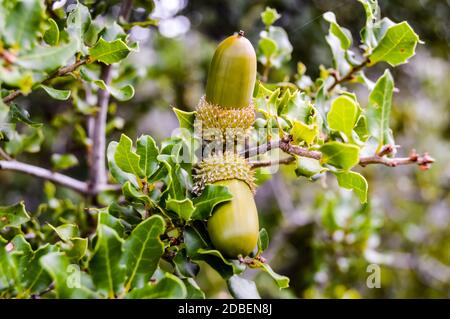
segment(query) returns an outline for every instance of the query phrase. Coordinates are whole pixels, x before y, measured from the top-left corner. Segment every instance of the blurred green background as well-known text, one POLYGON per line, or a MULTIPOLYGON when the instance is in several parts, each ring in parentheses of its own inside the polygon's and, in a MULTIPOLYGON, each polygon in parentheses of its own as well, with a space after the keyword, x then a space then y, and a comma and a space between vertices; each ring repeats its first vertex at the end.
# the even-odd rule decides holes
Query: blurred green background
MULTIPOLYGON (((363 208, 350 192, 339 190, 333 178, 313 182, 296 178, 292 171, 284 169, 258 189, 256 198, 262 226, 268 230, 272 242, 266 255, 276 271, 291 277, 291 289, 280 291, 266 275, 247 272, 246 276, 255 278, 262 297, 275 298, 373 298, 450 298, 450 142, 450 95, 449 74, 450 2, 445 0, 389 1, 380 0, 382 14, 397 22, 407 20, 425 43, 419 46, 416 56, 407 64, 395 69, 394 75, 399 92, 395 94, 391 124, 398 144, 402 145, 398 153, 405 155, 414 147, 420 152, 428 152, 437 160, 431 170, 423 172, 412 166, 393 168, 373 166, 360 170, 369 181, 370 201, 363 208), (381 287, 370 289, 366 283, 369 263, 381 266, 381 287)), ((294 48, 291 63, 284 66, 285 74, 301 60, 307 67, 307 74, 315 78, 321 65, 331 65, 331 54, 324 38, 328 28, 321 15, 327 11, 335 12, 339 23, 357 35, 365 20, 362 6, 355 0, 336 1, 330 0, 303 1, 297 0, 268 1, 218 0, 158 0, 153 17, 160 20, 159 26, 153 29, 133 28, 131 36, 140 41, 140 52, 128 57, 128 78, 136 77, 136 97, 131 101, 111 106, 108 140, 117 140, 121 130, 134 139, 143 133, 150 134, 160 141, 171 134, 178 124, 170 106, 192 111, 204 91, 207 69, 215 47, 220 40, 242 28, 256 48, 259 32, 264 28, 259 16, 267 5, 276 8, 283 16, 276 24, 285 28, 294 48)), ((77 116, 69 104, 52 100, 40 93, 36 93, 22 103, 31 105, 39 102, 39 108, 28 109, 34 119, 52 123, 46 130, 42 153, 21 155, 22 160, 48 167, 50 153, 74 152, 81 165, 67 171, 70 175, 81 179, 87 176, 84 147, 70 141, 79 133, 70 123, 71 116, 77 116)), ((29 211, 37 211, 39 203, 47 201, 42 181, 18 173, 0 172, 0 205, 8 205, 24 199, 29 211)), ((213 270, 205 266, 200 275, 200 284, 209 297, 229 297, 223 282, 213 270)), ((71 192, 58 187, 57 197, 71 200, 76 205, 82 205, 83 199, 71 192)), ((365 105, 367 93, 361 86, 354 86, 361 103, 365 105)), ((369 77, 375 80, 386 65, 370 70, 369 77)))

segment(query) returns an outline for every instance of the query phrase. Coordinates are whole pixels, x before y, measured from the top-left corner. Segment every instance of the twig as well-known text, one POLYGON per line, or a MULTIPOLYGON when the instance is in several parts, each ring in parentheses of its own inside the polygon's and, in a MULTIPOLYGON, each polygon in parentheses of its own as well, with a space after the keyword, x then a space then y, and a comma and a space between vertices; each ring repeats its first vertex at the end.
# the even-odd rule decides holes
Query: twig
POLYGON ((273 149, 279 148, 280 142, 279 140, 274 142, 273 141, 269 141, 268 143, 255 147, 247 149, 241 152, 240 155, 245 156, 248 158, 257 156, 258 155, 263 154, 273 149))
MULTIPOLYGON (((106 145, 106 125, 108 108, 110 95, 108 91, 106 90, 99 89, 98 96, 98 103, 99 109, 94 118, 94 125, 92 141, 92 149, 90 163, 91 164, 89 174, 89 184, 92 189, 96 189, 97 185, 106 184, 107 178, 105 159, 106 145)), ((110 84, 112 76, 112 69, 110 65, 102 65, 102 71, 101 78, 107 86, 110 84)))
POLYGON ((254 161, 250 161, 249 164, 250 165, 252 169, 263 167, 279 165, 286 164, 286 165, 294 162, 297 159, 293 156, 289 156, 281 159, 275 160, 270 160, 254 161))
POLYGON ((0 157, 1 157, 6 160, 9 161, 13 160, 0 146, 0 157))
MULTIPOLYGON (((60 77, 72 72, 82 65, 87 63, 88 59, 82 59, 68 66, 62 67, 48 77, 43 81, 40 83, 44 84, 55 78, 60 77)), ((23 93, 19 90, 15 90, 10 93, 10 94, 3 98, 3 103, 8 103, 12 101, 18 97, 23 95, 23 93)))
POLYGON ((365 60, 351 69, 344 77, 340 78, 335 74, 334 75, 335 80, 334 82, 328 89, 329 92, 333 90, 337 85, 349 80, 353 79, 354 74, 361 70, 362 69, 369 63, 369 59, 367 57, 365 60))
MULTIPOLYGON (((408 157, 400 158, 390 158, 383 156, 377 155, 366 157, 361 157, 359 163, 363 167, 364 167, 370 164, 379 164, 384 165, 390 167, 395 167, 401 165, 417 164, 421 170, 425 170, 429 169, 431 165, 435 160, 426 153, 422 155, 418 155, 413 149, 408 157)), ((379 154, 383 154, 381 151, 379 154)))
POLYGON ((20 172, 47 180, 76 191, 80 193, 85 194, 93 195, 103 191, 112 190, 120 190, 120 185, 111 185, 107 184, 99 185, 94 189, 89 189, 87 183, 78 180, 63 174, 59 173, 40 167, 24 163, 19 161, 13 160, 0 160, 0 170, 7 170, 20 172))
MULTIPOLYGON (((105 155, 106 151, 106 126, 108 109, 110 97, 110 94, 108 90, 99 89, 98 94, 98 105, 99 109, 94 118, 94 125, 93 130, 91 156, 89 161, 90 165, 89 176, 89 188, 95 189, 100 185, 107 184, 106 157, 105 155)), ((129 18, 132 8, 133 0, 126 0, 122 2, 119 14, 119 17, 125 20, 129 18)), ((112 79, 112 65, 102 65, 101 78, 107 86, 110 84, 112 79)))

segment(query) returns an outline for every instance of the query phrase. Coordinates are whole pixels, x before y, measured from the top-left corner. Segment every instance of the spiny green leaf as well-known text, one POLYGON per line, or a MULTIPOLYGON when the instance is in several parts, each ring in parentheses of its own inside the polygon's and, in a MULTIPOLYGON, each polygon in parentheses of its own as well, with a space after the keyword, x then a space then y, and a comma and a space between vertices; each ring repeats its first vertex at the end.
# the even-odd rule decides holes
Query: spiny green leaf
POLYGON ((43 38, 46 43, 52 46, 54 46, 58 45, 59 41, 60 34, 58 26, 56 22, 51 18, 49 18, 48 21, 49 25, 47 30, 45 31, 44 36, 43 38))
POLYGON ((160 239, 160 236, 165 232, 165 221, 160 215, 154 215, 138 225, 124 243, 124 253, 122 257, 122 262, 125 266, 127 279, 126 279, 128 287, 143 287, 145 283, 149 281, 155 270, 164 251, 164 245, 160 239))
POLYGON ((339 186, 343 187, 347 189, 352 189, 358 197, 361 203, 367 203, 367 198, 368 184, 365 178, 360 174, 356 172, 350 171, 345 172, 332 172, 336 175, 338 182, 339 186))
POLYGON ((194 128, 194 124, 196 113, 197 112, 187 112, 176 108, 172 108, 175 113, 179 122, 180 128, 188 129, 191 133, 192 132, 194 128))
POLYGON ((290 279, 288 277, 275 273, 271 267, 266 263, 260 263, 260 268, 271 276, 275 281, 280 289, 286 288, 290 287, 289 286, 290 279))
POLYGON ((77 299, 94 298, 98 297, 94 291, 92 281, 89 275, 81 271, 77 265, 71 264, 67 256, 59 252, 52 252, 41 257, 40 262, 43 268, 45 269, 52 279, 55 285, 56 298, 68 298, 77 299))
POLYGON ((27 49, 31 47, 36 40, 38 34, 41 30, 41 25, 45 12, 43 2, 39 0, 23 0, 19 1, 7 1, 13 4, 7 5, 8 9, 3 6, 2 5, 1 10, 5 10, 4 30, 2 30, 2 34, 10 46, 17 45, 23 48, 27 49))
POLYGON ((137 177, 145 177, 141 169, 139 164, 140 160, 140 156, 135 153, 132 149, 132 142, 130 138, 124 134, 122 134, 119 142, 117 146, 116 151, 114 156, 115 162, 119 168, 123 171, 127 173, 131 173, 137 177))
POLYGON ((416 46, 419 41, 419 37, 413 30, 408 23, 405 21, 389 27, 384 35, 369 57, 369 66, 381 61, 384 61, 395 67, 400 64, 406 63, 408 59, 414 55, 416 46))
POLYGON ((38 86, 43 89, 53 98, 57 100, 68 100, 71 94, 71 91, 69 90, 62 90, 56 89, 42 84, 38 86))
POLYGON ((118 292, 122 289, 125 278, 125 273, 123 268, 120 264, 120 260, 122 256, 123 248, 123 241, 119 236, 115 230, 105 225, 99 224, 97 230, 97 240, 92 257, 89 262, 89 267, 93 282, 98 290, 109 298, 114 298, 118 292))
POLYGON ((26 211, 25 207, 24 202, 20 202, 11 206, 0 206, 0 229, 7 227, 16 227, 30 220, 30 217, 26 211))
POLYGON ((352 37, 350 31, 344 28, 343 28, 338 24, 337 23, 335 15, 333 12, 326 12, 322 15, 326 21, 330 23, 330 27, 329 32, 335 35, 340 41, 342 49, 347 50, 351 47, 352 41, 352 37))
POLYGON ((164 277, 155 284, 147 284, 141 288, 135 289, 126 295, 126 298, 131 299, 178 299, 185 298, 187 293, 186 288, 181 280, 177 277, 171 274, 166 273, 164 277))
POLYGON ((293 122, 293 126, 291 130, 291 134, 293 138, 295 143, 298 144, 303 141, 305 141, 307 145, 311 145, 313 143, 317 136, 319 132, 318 126, 315 124, 311 124, 309 125, 304 123, 300 121, 294 120, 293 122))
POLYGON ((394 88, 394 82, 389 70, 386 70, 382 77, 379 78, 369 96, 369 103, 367 113, 370 133, 379 141, 379 148, 388 142, 390 138, 389 122, 394 88))
POLYGON ((69 241, 71 238, 79 236, 79 232, 78 225, 74 224, 64 224, 57 227, 51 226, 53 225, 48 224, 57 234, 63 241, 69 241))
POLYGON ((128 47, 126 43, 119 39, 109 42, 106 41, 102 38, 100 38, 96 45, 89 49, 89 54, 92 61, 98 60, 106 64, 110 64, 118 62, 122 60, 127 57, 132 50, 132 48, 128 47))
POLYGON ((166 202, 166 208, 176 213, 181 219, 185 221, 189 221, 195 209, 195 208, 192 201, 188 198, 180 199, 180 200, 169 198, 166 202))
POLYGON ((113 85, 106 85, 106 83, 102 80, 94 80, 93 83, 95 84, 100 88, 107 91, 115 98, 120 101, 127 101, 133 98, 133 97, 135 93, 134 87, 132 85, 128 84, 122 87, 118 88, 113 85))
POLYGON ((151 207, 153 206, 153 202, 151 198, 147 195, 138 190, 134 187, 133 187, 129 181, 126 181, 124 185, 122 187, 122 191, 125 197, 128 201, 132 203, 136 203, 137 202, 148 206, 151 207))
POLYGON ((343 132, 349 141, 353 141, 352 133, 355 126, 358 114, 358 107, 355 101, 349 97, 344 95, 342 95, 333 100, 329 113, 327 115, 327 121, 330 128, 337 131, 343 132))
POLYGON ((118 143, 114 141, 113 141, 108 145, 107 152, 107 159, 108 163, 109 171, 112 176, 117 182, 121 184, 125 184, 128 181, 136 188, 140 187, 138 185, 137 178, 134 174, 127 173, 120 169, 115 160, 115 156, 117 149, 118 143))
POLYGON ((359 149, 357 146, 334 141, 329 143, 324 144, 319 150, 323 153, 322 162, 341 168, 345 170, 349 170, 359 162, 359 149))
POLYGON ((78 40, 74 39, 70 39, 72 40, 68 43, 57 46, 50 47, 42 46, 37 46, 30 51, 26 52, 18 57, 15 63, 23 67, 31 70, 44 71, 51 71, 57 68, 65 65, 69 59, 73 57, 77 51, 78 44, 78 40))
POLYGON ((151 136, 147 135, 143 135, 137 139, 137 145, 136 152, 140 157, 140 166, 146 177, 150 177, 156 172, 159 167, 159 163, 157 157, 159 154, 159 150, 154 140, 151 136))
POLYGON ((320 161, 315 159, 303 157, 298 157, 297 160, 297 167, 295 171, 296 175, 298 176, 302 176, 306 177, 310 179, 315 175, 319 174, 327 170, 327 168, 323 167, 320 163, 320 161))
POLYGON ((206 186, 201 195, 195 198, 194 198, 193 202, 195 207, 195 211, 193 213, 191 217, 194 220, 204 220, 208 219, 211 215, 215 207, 220 204, 231 200, 233 196, 228 190, 227 186, 213 185, 206 185, 206 186))

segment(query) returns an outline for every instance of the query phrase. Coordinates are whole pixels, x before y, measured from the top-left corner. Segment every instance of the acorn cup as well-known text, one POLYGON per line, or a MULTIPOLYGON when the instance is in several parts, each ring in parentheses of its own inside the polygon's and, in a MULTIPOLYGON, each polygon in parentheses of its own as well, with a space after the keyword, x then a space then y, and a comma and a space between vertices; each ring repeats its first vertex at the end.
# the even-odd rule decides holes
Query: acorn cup
POLYGON ((241 156, 229 151, 223 151, 223 141, 232 141, 232 144, 239 143, 239 138, 247 136, 255 120, 255 113, 252 96, 256 78, 256 54, 250 42, 246 39, 242 31, 229 37, 220 43, 214 54, 208 74, 206 94, 200 101, 197 109, 196 122, 201 124, 203 142, 209 142, 218 138, 222 144, 218 151, 202 160, 196 167, 194 173, 194 179, 195 183, 193 192, 199 195, 207 184, 220 185, 226 186, 233 196, 231 200, 216 207, 212 215, 207 222, 208 232, 213 245, 225 256, 231 258, 236 258, 249 255, 257 244, 259 233, 258 213, 254 199, 255 186, 254 181, 254 175, 246 159, 241 156))
POLYGON ((252 97, 256 79, 257 62, 256 54, 252 45, 244 36, 244 31, 240 32, 227 38, 220 43, 215 52, 209 69, 207 81, 206 95, 200 99, 197 109, 197 122, 201 126, 204 140, 212 140, 222 133, 222 138, 232 138, 246 135, 253 124, 255 120, 255 112, 252 97))
POLYGON ((257 243, 259 232, 259 228, 258 215, 254 197, 255 186, 253 173, 246 160, 242 157, 227 151, 224 155, 214 155, 207 158, 200 163, 195 173, 195 186, 194 190, 198 193, 202 191, 207 184, 220 185, 226 186, 232 195, 232 200, 218 206, 214 211, 207 223, 208 232, 214 247, 223 253, 226 257, 237 258, 239 255, 246 256, 251 253, 257 243))

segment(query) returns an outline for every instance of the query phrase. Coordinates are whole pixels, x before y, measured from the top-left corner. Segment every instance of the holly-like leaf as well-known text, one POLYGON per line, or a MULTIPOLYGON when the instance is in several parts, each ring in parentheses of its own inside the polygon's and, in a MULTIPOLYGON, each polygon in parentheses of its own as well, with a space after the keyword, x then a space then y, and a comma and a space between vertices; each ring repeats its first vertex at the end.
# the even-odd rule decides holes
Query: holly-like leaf
POLYGON ((273 270, 267 263, 260 263, 260 268, 272 277, 275 281, 280 289, 286 288, 290 287, 289 286, 290 279, 288 277, 278 274, 275 272, 273 270))
POLYGON ((91 23, 91 17, 88 8, 81 3, 77 2, 73 9, 69 13, 66 20, 67 26, 67 31, 71 38, 78 39, 78 46, 79 44, 78 50, 82 50, 85 54, 85 48, 83 45, 84 36, 88 31, 90 27, 91 23))
POLYGON ((384 74, 377 81, 374 88, 369 96, 369 103, 367 111, 368 123, 370 133, 379 141, 379 148, 385 144, 390 140, 390 132, 389 123, 394 87, 394 82, 389 70, 386 70, 384 74))
POLYGON ((63 241, 69 241, 71 238, 79 236, 79 230, 77 225, 75 224, 64 224, 57 227, 51 226, 53 225, 48 224, 57 234, 63 241))
POLYGON ((125 273, 120 264, 123 248, 123 241, 119 236, 115 230, 103 224, 99 224, 97 228, 97 240, 92 257, 89 262, 89 267, 92 279, 98 291, 110 298, 114 298, 118 292, 122 289, 125 277, 125 273))
POLYGON ((146 177, 150 177, 157 171, 159 167, 159 163, 157 159, 159 154, 159 150, 154 140, 151 136, 147 135, 143 135, 137 139, 137 145, 136 152, 140 157, 140 166, 146 177))
POLYGON ((0 229, 7 227, 17 227, 25 223, 30 220, 30 217, 26 211, 25 207, 24 202, 20 202, 16 204, 11 206, 0 206, 0 229))
POLYGON ((353 190, 358 197, 361 203, 367 203, 367 198, 368 184, 365 178, 360 174, 356 172, 350 171, 346 172, 332 172, 336 175, 338 182, 339 186, 344 188, 353 190))
POLYGON ((180 200, 169 198, 166 202, 166 208, 176 213, 181 219, 185 221, 189 221, 195 209, 193 202, 188 198, 180 199, 180 200))
POLYGON ((413 30, 408 23, 405 21, 389 27, 383 37, 374 49, 369 57, 369 65, 375 64, 381 61, 384 61, 395 67, 400 64, 406 63, 408 59, 414 55, 416 46, 419 41, 419 37, 413 30))
POLYGON ((57 100, 68 100, 71 94, 71 91, 69 90, 62 90, 56 89, 42 84, 38 86, 43 89, 48 95, 57 100))
POLYGON ((180 128, 186 129, 190 131, 191 132, 193 132, 196 113, 197 112, 187 112, 176 108, 172 108, 175 113, 179 122, 180 128))
POLYGON ((42 266, 47 272, 53 280, 55 287, 55 293, 57 298, 64 298, 79 299, 94 298, 98 297, 94 289, 90 276, 81 270, 79 266, 70 263, 69 258, 62 253, 58 252, 52 252, 45 255, 40 258, 40 262, 42 266))
POLYGON ((187 279, 183 279, 183 282, 186 287, 187 292, 186 299, 205 299, 205 294, 200 288, 193 278, 185 278, 187 279))
POLYGON ((305 177, 310 178, 327 170, 327 168, 323 167, 320 163, 320 161, 315 159, 303 157, 298 157, 297 160, 297 167, 295 171, 296 175, 300 177, 300 176, 304 176, 305 177))
POLYGON ((214 269, 225 279, 229 279, 232 275, 241 273, 246 267, 238 261, 232 261, 225 259, 219 251, 212 248, 208 242, 207 235, 203 234, 197 227, 186 227, 184 231, 184 239, 186 246, 187 256, 194 260, 199 260, 204 261, 210 265, 214 269))
POLYGON ((206 185, 206 186, 202 193, 199 197, 194 198, 193 202, 195 207, 195 210, 192 215, 191 218, 195 220, 204 220, 208 219, 211 215, 215 207, 220 204, 231 200, 233 196, 231 194, 226 186, 216 185, 206 185))
POLYGON ((40 151, 40 147, 44 139, 42 131, 40 127, 31 127, 31 134, 20 134, 16 131, 11 132, 11 134, 8 134, 9 141, 5 143, 5 149, 8 154, 15 156, 23 152, 35 153, 40 151))
POLYGON ((185 298, 187 293, 186 288, 181 280, 177 277, 171 274, 166 273, 164 277, 155 284, 147 284, 141 288, 134 289, 129 293, 126 296, 127 299, 178 299, 185 298))
POLYGON ((64 170, 72 167, 78 165, 78 159, 72 154, 52 154, 51 159, 52 167, 56 170, 64 170))
POLYGON ((138 190, 134 187, 133 187, 129 181, 126 181, 124 185, 122 186, 122 190, 123 194, 127 200, 128 201, 132 203, 140 203, 148 206, 151 207, 153 206, 153 202, 151 198, 147 195, 138 190))
POLYGON ((134 87, 132 85, 128 84, 122 87, 118 88, 113 85, 106 85, 106 83, 102 80, 94 80, 93 83, 95 84, 100 88, 107 91, 115 98, 120 101, 127 101, 133 98, 133 97, 135 93, 134 87))
POLYGON ((342 27, 337 23, 335 15, 333 12, 324 12, 323 17, 326 21, 330 23, 330 27, 329 32, 334 35, 339 39, 341 46, 342 49, 347 50, 351 47, 352 41, 352 36, 349 30, 346 29, 342 27))
POLYGON ((322 161, 323 162, 345 170, 349 170, 359 162, 359 149, 357 146, 334 141, 334 142, 327 143, 321 146, 320 150, 323 154, 322 161))
POLYGON ((58 45, 60 36, 60 32, 57 24, 56 21, 49 17, 48 22, 48 27, 44 34, 43 38, 46 43, 52 46, 54 46, 58 45))
POLYGON ((165 232, 165 221, 160 215, 154 215, 138 225, 124 243, 124 253, 122 258, 122 262, 125 266, 127 279, 127 288, 132 287, 143 287, 145 283, 149 281, 155 270, 164 251, 164 245, 160 239, 160 236, 165 232))
POLYGON ((337 131, 344 133, 347 138, 351 141, 353 140, 352 135, 353 129, 355 126, 358 114, 358 107, 355 101, 346 95, 342 95, 333 100, 330 110, 327 115, 327 121, 330 128, 337 131))
POLYGON ((68 60, 74 56, 77 51, 78 45, 78 40, 74 39, 70 39, 72 40, 68 43, 57 46, 50 47, 38 45, 31 50, 23 54, 19 55, 15 63, 23 67, 31 70, 42 71, 50 71, 54 70, 59 67, 65 66, 68 60))
POLYGON ((306 142, 307 145, 311 145, 313 143, 319 132, 318 126, 314 123, 309 125, 304 123, 300 121, 294 120, 293 122, 293 126, 290 133, 293 137, 294 143, 298 144, 303 141, 306 142))
POLYGON ((249 280, 236 275, 234 275, 227 280, 227 285, 230 292, 234 298, 239 299, 261 299, 256 286, 255 282, 249 280))
POLYGON ((89 49, 89 54, 92 62, 97 60, 106 64, 110 64, 118 62, 122 60, 128 56, 128 55, 133 49, 127 46, 127 44, 120 39, 115 40, 110 42, 105 41, 102 37, 98 41, 95 46, 89 49))
POLYGON ((137 177, 145 177, 139 165, 140 161, 140 156, 135 153, 132 149, 132 142, 130 138, 124 134, 122 134, 119 142, 117 145, 116 151, 114 155, 115 162, 118 167, 123 171, 127 173, 131 173, 137 177))
POLYGON ((43 20, 45 10, 42 1, 38 0, 22 0, 20 1, 7 1, 11 4, 6 5, 6 3, 1 5, 1 10, 5 10, 4 25, 4 29, 2 30, 2 34, 8 44, 12 46, 17 45, 26 49, 30 48, 36 40, 38 34, 41 30, 41 24, 43 20))
POLYGON ((115 159, 115 155, 117 150, 118 143, 114 141, 113 141, 108 145, 107 152, 107 159, 108 163, 109 171, 112 176, 117 182, 121 184, 125 184, 128 181, 136 188, 140 187, 138 185, 137 178, 135 175, 125 172, 119 168, 119 167, 116 163, 115 159))

